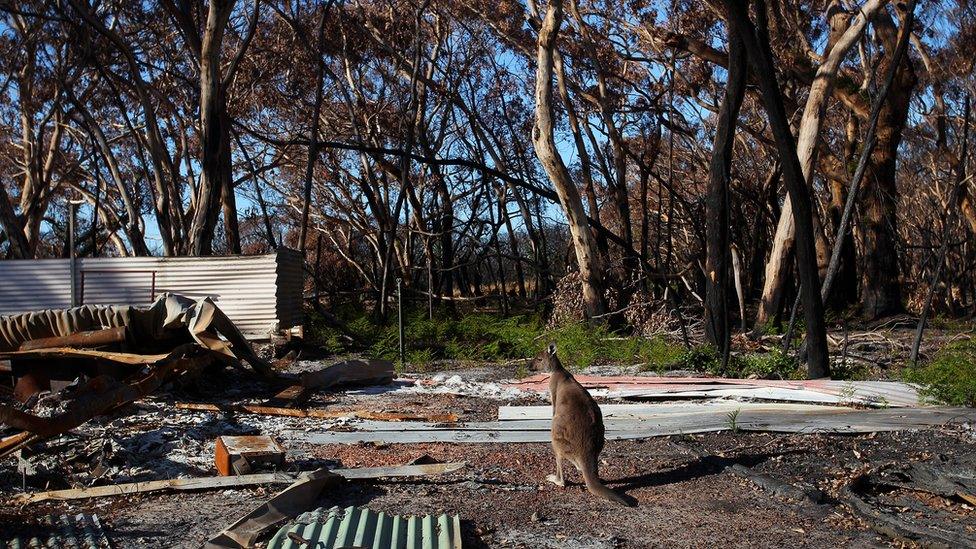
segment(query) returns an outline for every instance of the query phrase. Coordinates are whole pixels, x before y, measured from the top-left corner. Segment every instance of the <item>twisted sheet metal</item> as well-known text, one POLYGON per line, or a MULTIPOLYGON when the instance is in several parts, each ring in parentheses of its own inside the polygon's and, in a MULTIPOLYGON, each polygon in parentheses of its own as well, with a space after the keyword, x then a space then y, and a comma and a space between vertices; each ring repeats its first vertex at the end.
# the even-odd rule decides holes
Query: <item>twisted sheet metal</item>
POLYGON ((0 540, 0 548, 20 549, 25 548, 96 548, 100 549, 112 547, 102 527, 97 515, 80 514, 74 515, 49 516, 44 519, 38 530, 44 529, 44 532, 33 535, 22 535, 5 540, 0 540))

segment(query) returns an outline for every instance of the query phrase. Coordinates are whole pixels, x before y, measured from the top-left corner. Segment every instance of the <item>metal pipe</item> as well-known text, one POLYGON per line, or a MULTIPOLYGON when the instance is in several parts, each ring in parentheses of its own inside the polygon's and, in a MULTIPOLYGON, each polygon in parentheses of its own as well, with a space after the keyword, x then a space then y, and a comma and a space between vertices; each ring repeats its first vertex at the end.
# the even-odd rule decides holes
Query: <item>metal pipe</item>
POLYGON ((77 204, 73 201, 69 201, 69 228, 68 232, 69 248, 69 267, 71 279, 70 285, 71 307, 78 307, 76 276, 77 275, 76 264, 75 237, 75 223, 77 204))
POLYGON ((401 367, 405 365, 405 334, 403 317, 402 294, 402 278, 398 276, 396 280, 397 288, 398 310, 399 344, 399 358, 401 367))

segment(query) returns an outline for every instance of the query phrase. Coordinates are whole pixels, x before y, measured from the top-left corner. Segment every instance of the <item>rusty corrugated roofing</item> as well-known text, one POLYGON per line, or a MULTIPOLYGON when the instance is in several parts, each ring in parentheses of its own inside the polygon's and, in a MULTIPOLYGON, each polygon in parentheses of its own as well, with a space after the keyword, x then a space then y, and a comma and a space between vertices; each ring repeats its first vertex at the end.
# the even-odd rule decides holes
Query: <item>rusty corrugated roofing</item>
POLYGON ((346 508, 319 509, 301 516, 297 521, 282 527, 268 544, 268 549, 297 549, 308 547, 319 549, 336 549, 346 547, 360 547, 372 549, 461 549, 460 519, 458 515, 447 515, 415 517, 401 517, 352 506, 346 508))

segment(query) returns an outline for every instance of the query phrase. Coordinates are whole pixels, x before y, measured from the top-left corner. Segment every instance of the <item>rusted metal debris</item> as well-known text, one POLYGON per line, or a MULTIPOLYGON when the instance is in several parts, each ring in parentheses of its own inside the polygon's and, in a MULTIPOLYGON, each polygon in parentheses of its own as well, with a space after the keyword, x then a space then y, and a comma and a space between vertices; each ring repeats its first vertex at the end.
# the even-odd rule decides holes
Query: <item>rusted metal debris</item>
POLYGON ((60 337, 51 337, 28 340, 20 345, 19 350, 24 351, 65 347, 72 348, 90 348, 113 344, 121 343, 126 340, 126 329, 124 325, 116 327, 98 330, 82 331, 60 337))
POLYGON ((228 476, 236 474, 247 474, 259 465, 284 465, 285 451, 283 447, 271 437, 264 435, 250 435, 248 436, 221 436, 217 438, 215 445, 215 465, 219 473, 224 476, 228 476))
POLYGON ((40 437, 50 437, 75 428, 92 418, 148 395, 173 376, 198 369, 213 363, 219 355, 191 344, 187 344, 178 348, 161 360, 153 364, 148 374, 130 383, 123 383, 109 376, 99 376, 91 379, 76 391, 75 397, 64 412, 50 417, 41 417, 27 413, 6 405, 0 405, 0 423, 32 433, 40 437))
POLYGON ((238 366, 244 360, 262 377, 275 377, 269 364, 258 356, 241 333, 210 299, 193 300, 173 294, 164 294, 149 308, 85 306, 61 311, 44 311, 0 318, 0 360, 9 361, 11 374, 16 381, 12 394, 17 400, 29 404, 38 392, 51 390, 67 403, 59 412, 49 417, 34 414, 14 406, 0 405, 0 424, 24 431, 0 442, 0 456, 4 456, 30 443, 69 431, 97 416, 108 413, 152 393, 165 383, 215 364, 238 366))
POLYGON ((308 373, 301 376, 300 383, 303 387, 311 389, 324 389, 336 386, 347 385, 376 385, 387 384, 393 381, 395 372, 392 362, 384 360, 347 360, 333 365, 320 371, 308 373))
MULTIPOLYGON (((214 303, 210 298, 195 300, 177 294, 163 294, 148 308, 104 306, 85 306, 62 310, 50 310, 0 317, 0 360, 23 361, 35 358, 54 358, 49 354, 55 349, 63 349, 61 358, 89 359, 100 356, 81 349, 87 347, 112 345, 110 352, 121 352, 137 356, 165 354, 180 345, 191 342, 210 350, 247 363, 258 373, 268 378, 275 377, 270 364, 256 354, 242 333, 214 303)), ((147 361, 135 359, 121 360, 112 354, 99 357, 111 361, 133 364, 147 361)))

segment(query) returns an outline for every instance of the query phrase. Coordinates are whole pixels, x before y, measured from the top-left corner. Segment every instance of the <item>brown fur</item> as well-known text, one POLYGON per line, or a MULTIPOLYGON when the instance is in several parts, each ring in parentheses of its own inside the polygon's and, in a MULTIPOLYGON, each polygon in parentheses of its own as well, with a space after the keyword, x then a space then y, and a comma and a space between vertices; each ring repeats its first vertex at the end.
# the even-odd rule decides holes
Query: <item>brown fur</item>
POLYGON ((553 406, 552 433, 552 443, 556 461, 556 474, 548 477, 550 481, 560 486, 565 486, 562 467, 564 460, 568 460, 580 471, 589 492, 599 497, 624 505, 631 505, 628 501, 606 486, 600 481, 598 473, 599 456, 604 446, 604 425, 600 408, 589 394, 562 365, 556 355, 554 344, 550 344, 547 349, 541 352, 532 363, 533 370, 550 371, 549 391, 553 406))

